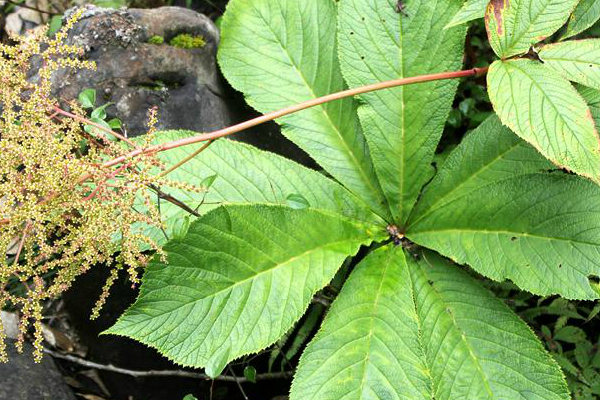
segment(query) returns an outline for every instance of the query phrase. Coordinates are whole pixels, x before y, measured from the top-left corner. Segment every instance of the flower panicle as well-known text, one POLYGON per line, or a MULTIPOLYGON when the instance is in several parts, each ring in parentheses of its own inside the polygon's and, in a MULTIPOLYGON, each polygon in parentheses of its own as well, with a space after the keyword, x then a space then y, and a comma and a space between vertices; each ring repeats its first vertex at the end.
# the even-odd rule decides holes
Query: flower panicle
MULTIPOLYGON (((145 235, 143 227, 148 226, 164 229, 160 213, 152 199, 151 191, 157 188, 171 187, 198 192, 204 190, 188 184, 170 181, 158 175, 165 168, 155 153, 147 153, 112 167, 104 167, 106 161, 126 154, 129 150, 124 144, 110 141, 100 132, 85 132, 81 121, 87 121, 83 109, 72 102, 69 111, 78 118, 71 118, 56 112, 57 102, 52 96, 52 74, 61 68, 96 69, 95 63, 82 59, 83 51, 75 46, 65 44, 69 31, 83 14, 81 10, 74 13, 54 38, 47 38, 45 30, 25 38, 17 37, 15 46, 0 44, 0 108, 3 112, 0 116, 0 250, 4 253, 0 258, 0 309, 7 307, 20 310, 20 332, 16 347, 21 350, 27 333, 32 332, 35 361, 42 358, 42 318, 44 302, 58 296, 71 287, 76 278, 98 264, 110 265, 112 269, 91 316, 97 316, 121 270, 126 269, 133 286, 140 283, 139 273, 155 252, 160 257, 165 257, 156 241, 145 235), (30 78, 35 59, 41 63, 34 81, 30 78)), ((150 146, 156 131, 157 109, 149 111, 148 134, 140 147, 150 146)), ((0 362, 6 361, 5 338, 0 320, 0 362)))

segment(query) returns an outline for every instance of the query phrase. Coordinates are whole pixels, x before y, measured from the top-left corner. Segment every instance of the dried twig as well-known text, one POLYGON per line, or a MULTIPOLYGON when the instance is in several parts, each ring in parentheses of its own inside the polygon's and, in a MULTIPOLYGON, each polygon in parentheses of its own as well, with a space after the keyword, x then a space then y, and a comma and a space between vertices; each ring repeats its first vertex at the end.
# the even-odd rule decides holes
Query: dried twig
MULTIPOLYGON (((118 373, 135 377, 165 377, 172 376, 196 379, 211 380, 209 376, 203 373, 194 372, 179 370, 152 370, 146 371, 132 370, 121 368, 111 365, 105 365, 86 360, 81 358, 69 355, 65 355, 46 348, 43 351, 55 358, 61 359, 81 365, 90 368, 118 373)), ((267 380, 291 378, 294 372, 285 371, 286 372, 257 374, 255 380, 267 380)), ((213 380, 242 383, 249 381, 244 377, 239 377, 224 375, 220 375, 213 380)))
POLYGON ((249 400, 239 381, 232 368, 229 364, 228 367, 228 369, 233 377, 236 379, 235 381, 241 393, 244 400, 249 400))
POLYGON ((53 16, 55 15, 59 15, 58 13, 47 11, 27 5, 23 3, 19 3, 15 1, 11 0, 6 0, 6 2, 15 6, 27 9, 41 13, 53 16))

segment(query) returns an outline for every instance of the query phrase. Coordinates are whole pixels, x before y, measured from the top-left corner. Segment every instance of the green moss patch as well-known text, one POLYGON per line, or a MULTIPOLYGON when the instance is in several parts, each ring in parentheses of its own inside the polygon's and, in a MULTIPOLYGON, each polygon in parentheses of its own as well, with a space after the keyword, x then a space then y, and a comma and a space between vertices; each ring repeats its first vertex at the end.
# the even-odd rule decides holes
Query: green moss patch
POLYGON ((203 36, 199 35, 197 36, 193 36, 189 34, 179 34, 170 40, 169 44, 172 46, 187 49, 199 48, 203 47, 206 43, 203 36))
POLYGON ((152 44, 159 45, 164 43, 164 39, 162 36, 154 35, 148 39, 148 43, 152 44))

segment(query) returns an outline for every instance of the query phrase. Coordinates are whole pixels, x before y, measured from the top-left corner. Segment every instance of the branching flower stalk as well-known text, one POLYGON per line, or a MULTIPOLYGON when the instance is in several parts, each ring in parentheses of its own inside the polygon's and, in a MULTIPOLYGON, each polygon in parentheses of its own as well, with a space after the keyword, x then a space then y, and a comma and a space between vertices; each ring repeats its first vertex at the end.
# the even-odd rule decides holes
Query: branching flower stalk
MULTIPOLYGON (((100 134, 88 141, 82 123, 89 123, 76 103, 70 104, 70 112, 57 108, 51 93, 51 75, 59 68, 96 68, 93 63, 82 59, 83 51, 77 47, 63 44, 68 32, 81 13, 74 15, 52 39, 47 39, 45 30, 25 38, 13 37, 16 46, 0 45, 0 217, 5 222, 0 225, 0 248, 4 254, 0 259, 0 306, 20 309, 20 334, 16 345, 21 351, 26 333, 32 327, 36 361, 42 357, 41 321, 44 301, 56 297, 69 288, 77 277, 97 264, 113 265, 112 270, 92 315, 96 317, 120 269, 126 268, 133 286, 139 282, 139 268, 145 266, 152 253, 140 250, 147 247, 161 255, 161 250, 153 240, 141 233, 144 224, 163 228, 160 214, 151 197, 150 187, 171 187, 198 192, 203 189, 178 182, 172 182, 159 175, 165 169, 153 151, 144 152, 141 156, 115 167, 105 165, 107 160, 121 157, 128 150, 120 143, 111 142, 100 134), (36 62, 41 64, 34 82, 30 76, 36 62)), ((151 110, 149 117, 149 130, 144 143, 133 145, 136 149, 145 149, 153 139, 157 119, 156 110, 151 110)), ((3 330, 0 326, 0 361, 6 361, 3 330)))

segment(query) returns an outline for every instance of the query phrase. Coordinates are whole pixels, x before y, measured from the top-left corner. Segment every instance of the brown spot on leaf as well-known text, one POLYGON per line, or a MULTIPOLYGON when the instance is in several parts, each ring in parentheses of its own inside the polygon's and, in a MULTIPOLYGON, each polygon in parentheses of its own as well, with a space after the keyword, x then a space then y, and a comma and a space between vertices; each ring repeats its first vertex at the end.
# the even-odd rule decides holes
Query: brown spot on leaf
POLYGON ((499 36, 503 35, 504 28, 503 19, 503 11, 510 6, 510 0, 491 0, 488 6, 485 17, 485 21, 489 32, 490 26, 490 19, 492 14, 496 22, 496 31, 499 36))

